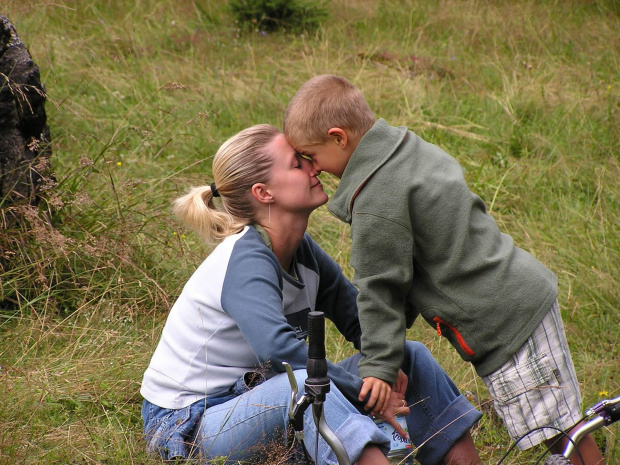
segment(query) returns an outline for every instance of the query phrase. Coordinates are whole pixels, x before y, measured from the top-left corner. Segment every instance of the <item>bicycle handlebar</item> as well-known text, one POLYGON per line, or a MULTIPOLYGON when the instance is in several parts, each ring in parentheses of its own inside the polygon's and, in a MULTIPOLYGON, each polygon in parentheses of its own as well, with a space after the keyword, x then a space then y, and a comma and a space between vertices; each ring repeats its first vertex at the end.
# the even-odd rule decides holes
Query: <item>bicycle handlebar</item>
POLYGON ((604 426, 606 426, 620 420, 620 396, 613 399, 602 400, 586 411, 586 416, 591 418, 573 432, 570 436, 571 439, 566 446, 563 455, 566 459, 570 459, 575 451, 575 446, 586 435, 604 426))
POLYGON ((289 419, 295 432, 295 436, 299 441, 304 442, 303 421, 303 416, 306 409, 311 405, 313 418, 317 431, 317 445, 319 433, 334 452, 339 465, 350 465, 349 457, 342 443, 329 427, 325 419, 323 409, 326 395, 330 390, 330 379, 327 375, 328 369, 325 348, 325 318, 324 313, 315 311, 308 314, 308 355, 306 368, 307 376, 305 383, 305 394, 297 401, 298 386, 291 365, 283 361, 291 386, 291 403, 289 409, 289 419))

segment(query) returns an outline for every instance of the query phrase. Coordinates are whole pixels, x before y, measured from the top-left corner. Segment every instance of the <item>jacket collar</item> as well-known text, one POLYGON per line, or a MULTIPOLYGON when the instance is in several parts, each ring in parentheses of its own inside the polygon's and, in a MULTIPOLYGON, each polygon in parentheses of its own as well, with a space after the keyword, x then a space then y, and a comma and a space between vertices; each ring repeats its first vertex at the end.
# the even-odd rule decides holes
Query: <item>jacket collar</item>
POLYGON ((352 209, 355 199, 366 183, 372 176, 391 156, 401 144, 407 133, 407 127, 395 127, 390 125, 383 119, 379 119, 362 138, 352 155, 344 171, 339 184, 328 205, 329 211, 341 220, 351 224, 352 209))

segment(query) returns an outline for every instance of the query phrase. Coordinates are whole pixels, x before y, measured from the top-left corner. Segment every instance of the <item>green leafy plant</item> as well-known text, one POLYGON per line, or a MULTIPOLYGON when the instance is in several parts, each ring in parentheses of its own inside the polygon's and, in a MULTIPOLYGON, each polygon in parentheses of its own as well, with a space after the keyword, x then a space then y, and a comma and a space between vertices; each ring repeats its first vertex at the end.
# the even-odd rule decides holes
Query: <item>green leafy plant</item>
POLYGON ((286 30, 296 32, 315 30, 328 15, 327 1, 323 0, 232 0, 229 6, 239 22, 243 26, 264 31, 286 30))

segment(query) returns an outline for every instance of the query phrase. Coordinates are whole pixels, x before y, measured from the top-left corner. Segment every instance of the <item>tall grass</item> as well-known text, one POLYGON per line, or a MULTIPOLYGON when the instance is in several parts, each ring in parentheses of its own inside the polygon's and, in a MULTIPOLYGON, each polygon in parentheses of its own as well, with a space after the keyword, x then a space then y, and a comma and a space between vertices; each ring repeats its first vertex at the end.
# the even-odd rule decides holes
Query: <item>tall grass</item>
MULTIPOLYGON (((210 161, 221 141, 239 130, 261 121, 279 126, 287 103, 304 80, 318 73, 342 73, 362 89, 376 115, 395 125, 405 125, 459 159, 470 185, 485 201, 502 229, 559 275, 562 313, 586 405, 620 393, 620 192, 617 181, 620 176, 620 11, 617 2, 600 0, 530 1, 331 0, 330 16, 317 32, 296 35, 249 32, 238 27, 224 2, 189 0, 138 1, 100 0, 43 2, 9 0, 0 11, 10 18, 40 68, 48 93, 48 115, 53 137, 53 166, 58 183, 40 208, 15 211, 27 220, 19 227, 0 230, 0 463, 159 463, 145 456, 141 433, 139 384, 173 299, 209 249, 172 219, 169 202, 193 184, 210 182, 210 161)), ((484 406, 488 395, 477 377, 433 331, 417 321, 408 336, 425 342, 463 391, 471 391, 484 406)), ((310 232, 350 275, 348 229, 321 208, 311 219, 310 232)), ((497 463, 510 445, 507 435, 490 412, 472 433, 485 463, 497 463)), ((612 464, 620 460, 620 430, 612 428, 595 436, 612 464)), ((350 354, 352 349, 330 327, 329 356, 335 360, 350 354)), ((541 451, 511 454, 504 463, 534 464, 541 451)), ((333 192, 337 181, 323 174, 327 190, 333 192)))

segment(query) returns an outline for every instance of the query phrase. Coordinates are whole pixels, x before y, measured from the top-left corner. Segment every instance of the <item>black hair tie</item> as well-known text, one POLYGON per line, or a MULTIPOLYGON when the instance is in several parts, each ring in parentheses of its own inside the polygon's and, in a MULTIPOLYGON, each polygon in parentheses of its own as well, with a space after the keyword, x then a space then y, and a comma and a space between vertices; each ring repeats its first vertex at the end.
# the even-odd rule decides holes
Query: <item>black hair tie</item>
POLYGON ((217 188, 216 187, 215 183, 211 183, 210 186, 210 187, 213 197, 220 197, 220 194, 217 188))

